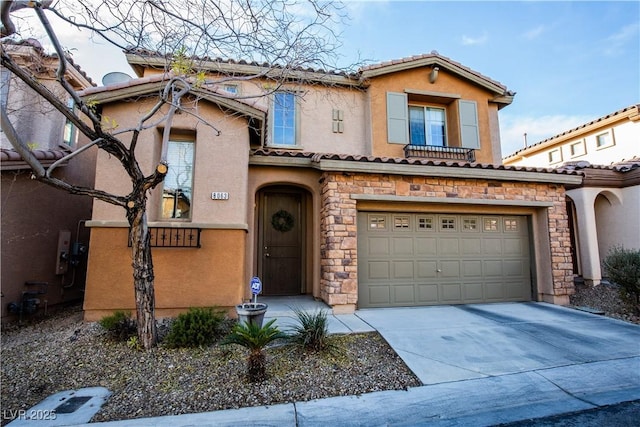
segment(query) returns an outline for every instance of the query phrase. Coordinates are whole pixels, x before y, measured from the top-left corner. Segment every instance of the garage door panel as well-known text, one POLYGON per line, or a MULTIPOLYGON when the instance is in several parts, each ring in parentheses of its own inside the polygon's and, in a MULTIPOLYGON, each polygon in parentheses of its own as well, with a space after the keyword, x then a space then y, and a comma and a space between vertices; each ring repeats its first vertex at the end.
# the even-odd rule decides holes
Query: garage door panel
POLYGON ((467 303, 482 302, 484 299, 484 287, 482 282, 475 283, 465 283, 463 288, 464 292, 464 302, 467 303))
POLYGON ((413 257, 414 253, 414 239, 410 235, 406 237, 395 237, 391 239, 392 245, 392 249, 394 256, 406 256, 413 257))
POLYGON ((385 285, 383 286, 371 286, 368 291, 369 297, 369 301, 371 305, 390 305, 391 300, 390 297, 390 285, 385 285))
POLYGON ((417 279, 428 278, 434 278, 438 275, 437 271, 438 267, 436 261, 425 261, 417 260, 417 279))
POLYGON ((434 237, 415 237, 416 247, 416 254, 426 256, 433 256, 437 255, 437 239, 434 237))
POLYGON ((421 304, 431 304, 439 302, 439 297, 438 290, 439 286, 436 284, 419 284, 417 287, 417 302, 421 304))
POLYGON ((358 307, 374 307, 473 303, 507 301, 526 301, 531 299, 529 232, 525 216, 478 216, 462 214, 443 214, 379 213, 358 213, 358 307), (382 218, 373 227, 368 219, 382 218))
POLYGON ((503 262, 504 270, 504 275, 508 277, 517 276, 521 277, 525 275, 524 264, 522 260, 506 260, 503 262))
POLYGON ((438 277, 447 278, 459 278, 461 270, 461 262, 458 260, 444 260, 438 263, 440 272, 439 271, 438 277))
POLYGON ((485 297, 487 301, 500 301, 504 299, 503 283, 485 283, 484 287, 485 289, 485 297))
POLYGON ((479 278, 483 276, 482 269, 482 260, 463 260, 462 265, 462 276, 470 278, 475 277, 479 278))
POLYGON ((437 240, 438 250, 438 255, 442 256, 453 255, 459 255, 459 238, 455 237, 450 238, 440 238, 437 240))
POLYGON ((397 284, 392 287, 393 303, 398 304, 413 304, 415 300, 414 288, 414 284, 397 284))
POLYGON ((521 238, 507 238, 503 240, 504 253, 510 256, 521 256, 526 254, 528 248, 523 247, 523 243, 521 238))
POLYGON ((390 262, 386 261, 368 261, 367 264, 367 276, 365 279, 379 280, 380 279, 386 280, 390 279, 390 262))
POLYGON ((368 237, 367 239, 368 241, 366 246, 368 249, 368 255, 387 256, 391 255, 390 249, 389 238, 385 236, 379 237, 368 237))
POLYGON ((413 279, 414 275, 414 261, 396 261, 392 263, 393 267, 393 279, 413 279))
POLYGON ((484 237, 482 241, 483 245, 483 254, 488 255, 502 255, 503 251, 502 250, 502 239, 499 237, 484 237))
POLYGON ((482 253, 482 240, 479 238, 462 238, 461 241, 462 250, 462 254, 467 255, 478 255, 482 253))
POLYGON ((459 303, 462 299, 462 285, 459 283, 453 283, 451 284, 440 284, 440 290, 441 302, 446 303, 459 303))

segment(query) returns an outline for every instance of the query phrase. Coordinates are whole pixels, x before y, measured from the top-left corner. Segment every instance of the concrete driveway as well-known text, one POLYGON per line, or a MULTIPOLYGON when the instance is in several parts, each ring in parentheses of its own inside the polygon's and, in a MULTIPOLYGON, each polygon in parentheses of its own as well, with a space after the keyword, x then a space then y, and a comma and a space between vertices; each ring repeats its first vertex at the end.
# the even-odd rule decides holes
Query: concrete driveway
POLYGON ((580 365, 599 362, 631 359, 636 369, 619 373, 640 390, 640 326, 572 309, 544 303, 500 303, 494 304, 376 309, 359 310, 355 314, 381 334, 425 385, 498 376, 572 366, 579 370, 580 365))

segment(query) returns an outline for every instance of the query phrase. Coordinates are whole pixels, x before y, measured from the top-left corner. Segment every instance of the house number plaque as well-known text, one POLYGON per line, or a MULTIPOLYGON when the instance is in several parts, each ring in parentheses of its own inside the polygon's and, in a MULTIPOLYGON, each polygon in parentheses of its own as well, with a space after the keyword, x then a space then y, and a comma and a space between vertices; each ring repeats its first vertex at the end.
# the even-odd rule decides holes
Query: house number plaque
POLYGON ((211 195, 212 200, 228 200, 229 198, 229 193, 227 192, 212 192, 211 195))

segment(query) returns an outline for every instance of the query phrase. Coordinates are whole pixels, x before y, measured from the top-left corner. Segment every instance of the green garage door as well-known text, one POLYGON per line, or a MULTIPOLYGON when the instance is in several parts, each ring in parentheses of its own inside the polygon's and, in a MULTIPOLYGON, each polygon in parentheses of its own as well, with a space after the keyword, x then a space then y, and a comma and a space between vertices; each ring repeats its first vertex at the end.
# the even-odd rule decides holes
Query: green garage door
POLYGON ((477 303, 531 300, 531 289, 528 217, 520 216, 358 212, 358 307, 379 307, 477 303))

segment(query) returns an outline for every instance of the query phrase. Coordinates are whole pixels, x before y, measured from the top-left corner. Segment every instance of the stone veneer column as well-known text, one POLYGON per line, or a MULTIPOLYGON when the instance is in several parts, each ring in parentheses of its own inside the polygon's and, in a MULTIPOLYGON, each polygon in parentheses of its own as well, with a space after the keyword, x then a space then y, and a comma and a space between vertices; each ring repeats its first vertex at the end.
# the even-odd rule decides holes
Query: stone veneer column
POLYGON ((357 300, 357 256, 356 201, 349 198, 349 193, 339 188, 341 176, 329 173, 324 173, 321 192, 320 233, 321 266, 320 293, 322 299, 333 307, 334 313, 354 312, 357 300))

